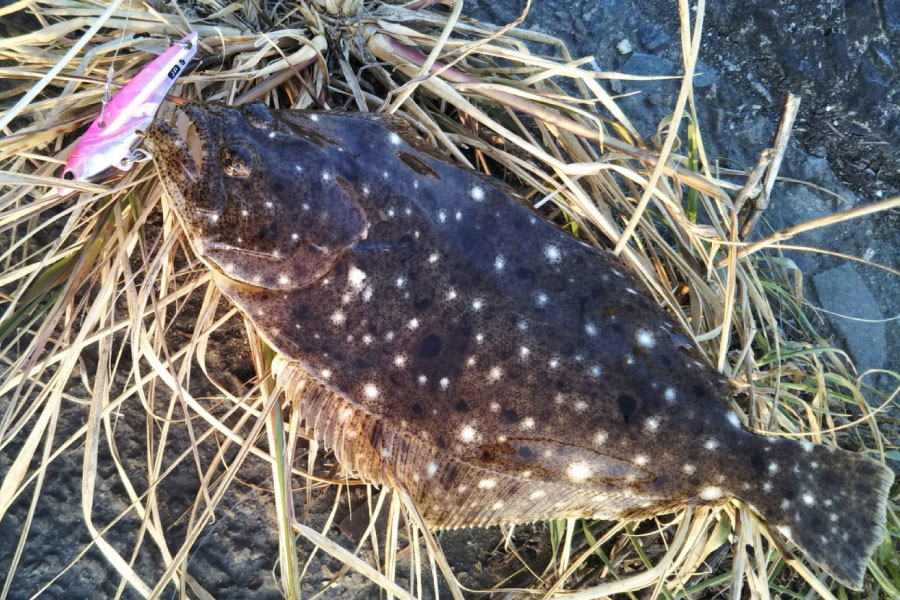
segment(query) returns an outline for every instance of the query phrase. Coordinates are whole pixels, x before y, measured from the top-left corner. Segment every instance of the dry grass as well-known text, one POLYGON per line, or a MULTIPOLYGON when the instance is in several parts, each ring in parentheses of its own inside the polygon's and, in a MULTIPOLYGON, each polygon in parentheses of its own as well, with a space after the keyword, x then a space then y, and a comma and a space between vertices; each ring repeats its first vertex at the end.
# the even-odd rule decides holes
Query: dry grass
MULTIPOLYGON (((620 74, 591 71, 586 60, 573 59, 559 41, 532 32, 467 23, 458 10, 322 0, 296 4, 221 3, 212 0, 180 5, 115 1, 108 5, 60 0, 39 0, 0 7, 0 16, 29 14, 20 35, 0 41, 3 80, 0 151, 0 261, 1 450, 10 460, 0 488, 0 520, 21 495, 32 498, 0 598, 8 597, 51 461, 82 447, 81 511, 94 543, 125 582, 145 597, 157 597, 174 585, 184 597, 211 597, 185 568, 187 558, 250 453, 271 465, 280 533, 279 577, 285 596, 297 597, 309 558, 297 549, 297 534, 381 586, 389 598, 427 597, 442 573, 453 598, 469 595, 456 580, 435 536, 423 529, 415 509, 399 494, 370 496, 370 510, 389 513, 384 538, 371 526, 353 553, 327 539, 334 510, 318 533, 293 514, 295 495, 334 483, 315 475, 317 451, 295 420, 272 408, 280 397, 267 375, 273 358, 249 330, 256 385, 235 388, 208 367, 211 339, 240 319, 189 252, 150 168, 136 168, 109 185, 72 185, 82 192, 67 201, 55 196, 56 172, 79 130, 97 114, 108 68, 117 82, 125 81, 157 51, 192 28, 201 34, 200 55, 210 57, 175 90, 183 98, 227 103, 398 112, 461 162, 510 181, 548 218, 596 245, 616 249, 679 320, 711 363, 733 380, 745 401, 731 403, 747 426, 755 431, 867 449, 872 457, 897 456, 898 424, 881 410, 896 400, 867 388, 844 355, 818 338, 806 319, 799 272, 780 252, 797 228, 748 244, 741 228, 751 227, 777 176, 784 138, 779 138, 752 173, 716 170, 704 151, 689 78, 697 59, 702 23, 680 2, 685 77, 672 109, 677 118, 664 127, 661 148, 647 146, 601 83, 620 74), (135 524, 135 545, 126 552, 110 540, 112 523, 96 523, 98 456, 103 447, 113 462, 127 508, 119 518, 135 524), (184 460, 194 466, 200 490, 185 519, 187 535, 174 546, 158 503, 159 485, 184 460), (137 403, 147 409, 145 486, 118 452, 114 434, 123 405, 137 403), (134 565, 149 546, 162 558, 165 574, 147 581, 134 565), (69 406, 81 407, 84 426, 60 428, 60 415, 69 406), (208 380, 218 396, 204 399, 191 394, 196 379, 208 380), (409 561, 411 578, 404 588, 395 580, 399 560, 409 561), (175 438, 192 442, 174 460, 166 453, 175 438), (533 55, 528 42, 549 43, 556 56, 533 55), (191 336, 173 335, 178 323, 191 323, 191 336), (863 398, 863 390, 884 403, 874 411, 863 398), (216 453, 201 455, 199 445, 215 440, 216 453), (697 224, 696 213, 708 214, 711 225, 697 224)), ((744 507, 734 501, 717 509, 687 510, 647 523, 556 522, 549 527, 554 559, 543 572, 532 572, 529 595, 551 597, 579 583, 572 599, 650 591, 659 597, 846 597, 844 589, 823 583, 807 565, 782 553, 783 545, 744 507), (713 552, 730 539, 732 553, 725 559, 713 552)), ((890 508, 888 541, 875 553, 865 597, 900 597, 897 512, 890 508)), ((900 205, 894 199, 809 224, 816 228, 900 205)), ((515 554, 517 535, 507 530, 506 547, 515 554)))

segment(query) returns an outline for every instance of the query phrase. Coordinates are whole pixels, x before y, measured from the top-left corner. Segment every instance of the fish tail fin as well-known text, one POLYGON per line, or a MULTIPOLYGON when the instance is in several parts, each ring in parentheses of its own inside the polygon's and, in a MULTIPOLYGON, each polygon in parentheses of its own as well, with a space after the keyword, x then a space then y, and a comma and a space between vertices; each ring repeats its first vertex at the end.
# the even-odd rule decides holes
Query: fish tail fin
POLYGON ((868 559, 884 537, 888 494, 894 479, 894 472, 883 464, 860 454, 806 442, 761 440, 763 447, 757 455, 765 457, 757 472, 764 474, 759 485, 736 495, 797 546, 803 554, 845 586, 857 590, 861 589, 868 559))

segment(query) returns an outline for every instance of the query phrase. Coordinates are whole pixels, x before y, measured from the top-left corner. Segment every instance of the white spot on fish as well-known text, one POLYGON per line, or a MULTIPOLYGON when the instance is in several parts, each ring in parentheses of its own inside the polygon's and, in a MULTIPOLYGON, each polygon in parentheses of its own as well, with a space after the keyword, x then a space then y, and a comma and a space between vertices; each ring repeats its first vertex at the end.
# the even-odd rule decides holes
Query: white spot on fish
POLYGON ((739 417, 736 413, 732 411, 728 411, 727 418, 730 424, 734 427, 740 429, 741 427, 741 422, 739 417))
POLYGON ((484 339, 484 335, 482 333, 478 333, 477 335, 476 333, 476 340, 479 344, 483 343, 484 339))
POLYGON ((535 425, 535 420, 531 417, 527 417, 520 422, 520 428, 526 430, 530 430, 534 429, 535 425))
POLYGON ((496 480, 487 478, 488 479, 483 479, 479 481, 478 486, 481 489, 493 489, 497 484, 496 480))
POLYGON ((779 470, 779 466, 776 462, 772 461, 768 466, 768 470, 770 474, 774 474, 778 472, 779 470))
POLYGON ((242 209, 241 211, 241 215, 244 217, 246 217, 250 214, 249 213, 246 209, 242 209))
POLYGON ((418 377, 418 382, 421 387, 427 383, 427 376, 421 373, 418 377))
POLYGON ((439 382, 439 384, 442 390, 446 390, 449 386, 450 382, 448 378, 444 376, 439 382))
POLYGON ((525 359, 526 358, 528 357, 530 353, 530 349, 524 346, 522 346, 519 351, 521 358, 525 359))
POLYGON ((541 307, 545 306, 548 303, 549 299, 546 293, 540 292, 537 294, 536 301, 537 305, 541 307))
POLYGON ((441 209, 438 213, 438 219, 440 223, 445 223, 447 219, 447 215, 445 211, 441 209))
POLYGON ((591 376, 595 377, 599 377, 602 373, 602 368, 599 366, 594 365, 596 366, 593 366, 589 369, 591 376))
POLYGON ((549 262, 555 264, 561 262, 562 254, 558 246, 552 244, 545 246, 544 251, 544 255, 549 262))
POLYGON ((719 499, 723 496, 723 492, 719 487, 713 486, 708 486, 701 491, 700 495, 701 499, 708 500, 714 500, 719 499))
POLYGON ((447 301, 451 301, 456 299, 457 297, 457 293, 454 288, 450 288, 447 293, 445 297, 447 301))
POLYGON ((763 485, 763 489, 765 492, 769 492, 773 489, 773 485, 770 481, 766 481, 763 485))
POLYGON ((714 450, 719 447, 719 441, 713 438, 709 438, 704 444, 704 448, 711 451, 714 450))
POLYGON ((473 200, 480 202, 484 200, 485 196, 484 189, 478 186, 473 186, 470 191, 470 194, 473 200))
POLYGON ((439 255, 436 253, 431 253, 428 258, 428 262, 432 264, 436 263, 439 259, 439 255))
POLYGON ((319 119, 318 115, 314 114, 312 114, 311 113, 310 118, 313 122, 318 122, 319 120, 319 119))
POLYGON ((290 278, 284 275, 281 275, 278 280, 279 285, 287 285, 291 282, 290 278))
POLYGON ((416 330, 419 326, 419 322, 417 318, 413 318, 408 322, 407 327, 412 330, 416 330))
POLYGON ((406 361, 406 357, 403 355, 396 355, 393 360, 393 364, 397 367, 402 367, 405 365, 406 361))
POLYGON ((664 392, 664 397, 667 402, 671 404, 675 402, 677 398, 677 394, 676 390, 672 387, 667 387, 664 392))
POLYGON ((335 325, 342 325, 346 320, 346 315, 340 310, 336 310, 330 317, 331 322, 335 325))
POLYGON ((478 435, 476 430, 470 425, 466 425, 462 427, 459 433, 459 438, 462 442, 467 443, 472 443, 477 439, 478 435))
POLYGON ((548 364, 551 369, 556 369, 558 368, 560 363, 559 359, 555 358, 551 358, 548 364))
POLYGON ((566 473, 573 482, 580 483, 585 481, 592 476, 592 471, 587 463, 580 461, 569 464, 566 473))
POLYGON ((428 478, 432 477, 436 474, 438 469, 437 465, 433 462, 429 462, 426 468, 426 473, 428 478))
POLYGON ((579 413, 586 411, 588 407, 588 403, 583 400, 577 400, 573 406, 574 410, 579 413))
POLYGON ((489 406, 489 410, 492 412, 496 413, 500 411, 501 410, 501 406, 499 402, 493 401, 492 401, 489 406))
POLYGON ((482 299, 478 298, 477 298, 473 300, 472 304, 472 308, 476 311, 481 310, 483 307, 484 303, 482 299))
POLYGON ((644 423, 644 427, 647 431, 651 432, 655 432, 659 429, 660 421, 659 417, 648 417, 644 423))
POLYGON ((639 345, 644 348, 649 349, 653 348, 655 345, 655 339, 653 335, 650 331, 639 329, 636 334, 636 340, 639 345))
POLYGON ((490 378, 495 381, 501 379, 503 372, 499 366, 495 366, 491 368, 489 374, 490 378))
POLYGON ((689 475, 693 475, 696 471, 696 466, 692 464, 688 463, 684 463, 682 467, 682 471, 686 474, 689 475))
POLYGON ((320 370, 320 375, 322 378, 327 379, 331 377, 331 372, 328 368, 320 370))
POLYGON ((361 188, 364 196, 368 196, 371 192, 371 191, 368 185, 364 184, 361 188))
POLYGON ((461 221, 463 216, 461 211, 457 211, 455 214, 455 220, 459 222, 460 221, 461 221))
POLYGON ((396 279, 395 283, 396 287, 401 288, 405 286, 406 282, 406 278, 405 278, 401 276, 396 279))
POLYGON ((640 454, 635 457, 634 462, 639 466, 645 466, 648 464, 649 460, 647 456, 645 455, 640 454))
POLYGON ((292 241, 296 242, 297 241, 298 241, 300 237, 299 234, 295 233, 292 233, 291 236, 292 241))
POLYGON ((503 502, 501 501, 497 501, 491 506, 492 510, 500 510, 503 506, 503 502))
POLYGON ((391 132, 389 137, 391 145, 398 146, 401 144, 401 140, 400 136, 393 132, 391 132))
POLYGON ((501 272, 505 267, 505 260, 502 255, 498 255, 495 259, 494 263, 494 267, 496 271, 501 272))
POLYGON ((595 444, 599 446, 605 444, 608 440, 608 434, 605 430, 600 430, 595 433, 593 440, 595 444))
POLYGON ((805 493, 801 496, 803 501, 806 505, 811 506, 816 503, 815 502, 815 497, 810 493, 805 493))
POLYGON ((800 444, 802 448, 805 452, 812 452, 814 448, 814 444, 811 442, 807 440, 802 440, 801 439, 800 444))
POLYGON ((542 490, 536 490, 529 495, 529 499, 532 500, 536 500, 546 495, 546 494, 547 493, 542 490))
POLYGON ((348 281, 352 287, 360 287, 367 276, 365 272, 354 266, 351 266, 348 273, 348 281))
POLYGON ((377 387, 374 383, 368 383, 364 385, 363 391, 366 398, 371 399, 376 399, 379 395, 379 391, 377 387))
POLYGON ((596 326, 593 322, 589 322, 585 324, 584 329, 587 334, 592 337, 596 336, 598 331, 596 326))
POLYGON ((383 179, 387 180, 388 179, 390 178, 390 173, 387 171, 383 171, 382 175, 383 179))
POLYGON ((326 170, 322 172, 321 177, 322 181, 327 181, 331 180, 332 176, 330 172, 326 170))

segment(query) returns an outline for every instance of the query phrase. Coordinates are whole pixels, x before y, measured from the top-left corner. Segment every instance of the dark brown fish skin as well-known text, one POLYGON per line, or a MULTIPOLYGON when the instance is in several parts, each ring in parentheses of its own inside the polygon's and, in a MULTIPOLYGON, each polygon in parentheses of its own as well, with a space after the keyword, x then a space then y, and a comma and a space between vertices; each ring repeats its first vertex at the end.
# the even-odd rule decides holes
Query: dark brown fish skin
POLYGON ((627 518, 648 516, 689 504, 715 504, 730 496, 742 499, 842 583, 859 588, 871 549, 881 540, 891 471, 867 457, 831 448, 749 434, 727 405, 727 381, 679 347, 676 327, 614 255, 588 247, 548 225, 485 178, 444 162, 393 119, 373 116, 190 105, 181 108, 201 146, 189 147, 174 130, 159 122, 149 129, 146 142, 196 251, 213 270, 218 285, 289 363, 278 377, 292 391, 306 425, 362 478, 407 489, 429 524, 441 528, 571 517, 627 518))

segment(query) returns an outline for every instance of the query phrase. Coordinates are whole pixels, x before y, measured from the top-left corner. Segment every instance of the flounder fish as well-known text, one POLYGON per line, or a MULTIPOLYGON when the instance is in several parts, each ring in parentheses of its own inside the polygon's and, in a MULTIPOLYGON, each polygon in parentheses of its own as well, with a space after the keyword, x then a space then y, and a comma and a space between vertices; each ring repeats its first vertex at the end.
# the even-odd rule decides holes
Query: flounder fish
POLYGON ((361 479, 406 490, 430 527, 441 529, 575 517, 614 519, 647 517, 689 505, 713 505, 737 497, 799 547, 807 557, 845 585, 860 589, 868 557, 882 538, 892 470, 866 456, 802 441, 758 436, 747 431, 727 403, 728 382, 692 355, 673 320, 650 299, 637 278, 614 256, 581 243, 542 220, 491 179, 449 163, 397 118, 373 115, 188 104, 178 110, 174 127, 158 120, 147 132, 146 144, 189 239, 221 289, 283 358, 278 378, 293 399, 305 426, 361 479))

